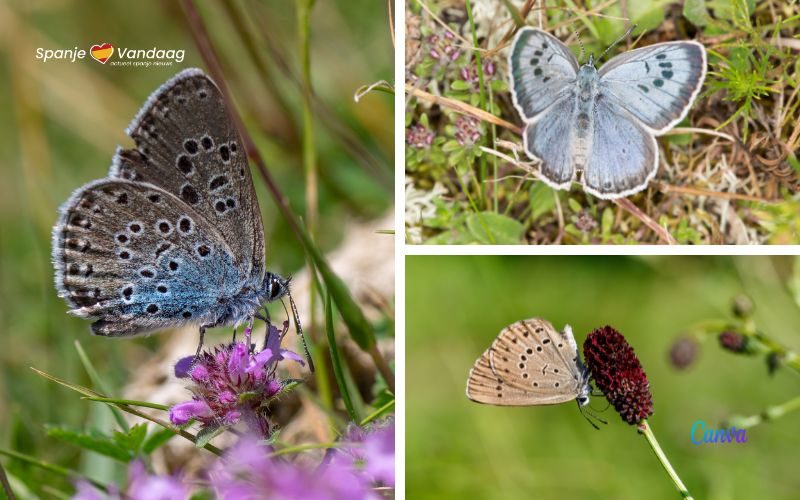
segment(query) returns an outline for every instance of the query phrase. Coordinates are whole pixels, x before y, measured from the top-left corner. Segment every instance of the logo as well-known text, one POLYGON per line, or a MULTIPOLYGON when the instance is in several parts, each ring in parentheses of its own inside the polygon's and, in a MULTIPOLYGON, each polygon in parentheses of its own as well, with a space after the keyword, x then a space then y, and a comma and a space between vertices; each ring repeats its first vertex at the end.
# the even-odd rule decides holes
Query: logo
POLYGON ((105 64, 108 60, 112 56, 114 52, 114 48, 111 44, 106 42, 100 45, 93 45, 90 50, 91 56, 100 63, 105 64))
POLYGON ((746 443, 748 439, 746 429, 737 429, 735 426, 728 429, 722 429, 716 430, 710 427, 706 427, 706 423, 702 420, 696 420, 691 429, 690 439, 694 445, 698 446, 702 444, 716 444, 739 443, 746 443))
POLYGON ((88 51, 77 46, 71 49, 47 49, 40 47, 36 49, 35 58, 43 62, 56 61, 67 61, 71 63, 86 59, 87 55, 102 64, 110 66, 134 66, 138 67, 169 66, 183 62, 185 55, 185 49, 168 49, 153 47, 144 49, 125 47, 114 47, 111 43, 93 44, 88 51))

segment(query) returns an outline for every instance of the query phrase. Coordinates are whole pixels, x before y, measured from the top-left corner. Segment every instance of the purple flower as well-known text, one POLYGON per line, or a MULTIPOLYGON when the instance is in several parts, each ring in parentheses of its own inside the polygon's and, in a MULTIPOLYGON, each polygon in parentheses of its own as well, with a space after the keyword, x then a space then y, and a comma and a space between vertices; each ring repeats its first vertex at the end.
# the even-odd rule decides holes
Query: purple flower
POLYGON ((380 428, 368 434, 363 443, 363 450, 364 472, 373 478, 379 483, 388 486, 395 487, 395 471, 394 467, 395 457, 395 440, 394 423, 380 428))
POLYGON ((220 499, 255 498, 321 500, 377 499, 366 481, 352 468, 343 463, 330 463, 314 470, 274 458, 269 458, 270 448, 263 446, 253 437, 245 437, 233 447, 209 474, 211 485, 220 499))
MULTIPOLYGON (((480 88, 480 78, 477 70, 476 61, 471 61, 468 65, 461 68, 460 73, 461 79, 469 84, 473 90, 477 92, 480 88)), ((495 73, 495 65, 491 60, 483 61, 483 75, 485 85, 495 73)))
POLYGON ((232 426, 243 420, 251 431, 268 438, 272 430, 265 409, 270 400, 284 389, 284 383, 277 376, 276 370, 278 361, 289 359, 303 364, 303 360, 295 353, 280 348, 281 333, 271 324, 266 347, 260 352, 249 352, 249 331, 245 335, 247 343, 239 342, 218 346, 212 351, 203 351, 188 368, 184 358, 176 364, 176 376, 190 379, 194 384, 190 389, 194 394, 192 400, 174 405, 170 410, 170 419, 174 425, 182 425, 193 419, 202 423, 204 427, 232 426))
POLYGON ((432 143, 434 138, 434 133, 421 124, 414 124, 407 129, 406 136, 406 143, 412 147, 418 149, 428 149, 432 143))
POLYGON ((466 116, 459 116, 454 125, 456 126, 455 138, 461 146, 471 146, 477 143, 483 135, 480 124, 480 121, 474 118, 466 116))
POLYGON ((137 460, 131 463, 129 471, 129 485, 127 493, 124 497, 133 500, 173 500, 188 499, 190 496, 190 490, 177 478, 170 476, 148 475, 143 463, 137 460))
POLYGON ((427 41, 430 47, 428 53, 430 57, 443 63, 451 62, 457 60, 461 53, 460 49, 455 44, 455 37, 449 30, 445 30, 442 36, 435 34, 428 37, 427 41))
POLYGON ((127 491, 122 495, 113 484, 108 493, 102 492, 86 480, 82 479, 76 483, 76 492, 72 500, 181 500, 190 498, 191 494, 190 488, 182 483, 179 477, 148 474, 144 464, 138 460, 134 460, 129 467, 129 478, 127 491))

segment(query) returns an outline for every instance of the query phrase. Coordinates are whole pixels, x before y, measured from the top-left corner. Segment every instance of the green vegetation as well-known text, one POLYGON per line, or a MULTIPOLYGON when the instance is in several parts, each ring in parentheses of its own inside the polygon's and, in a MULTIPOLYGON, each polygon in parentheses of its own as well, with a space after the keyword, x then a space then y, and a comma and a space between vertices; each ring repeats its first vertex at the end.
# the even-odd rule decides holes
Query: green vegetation
POLYGON ((774 0, 762 1, 661 0, 596 2, 593 8, 582 9, 573 2, 546 1, 547 9, 539 10, 540 2, 529 2, 518 12, 511 2, 473 2, 471 9, 455 7, 448 3, 411 0, 407 21, 406 88, 406 241, 419 244, 520 243, 634 244, 638 243, 789 244, 800 242, 800 196, 798 189, 800 130, 800 70, 798 52, 800 29, 800 3, 774 0), (639 27, 603 59, 629 49, 677 39, 698 39, 709 52, 709 67, 704 89, 687 118, 673 131, 659 138, 661 154, 658 173, 647 189, 623 201, 605 201, 586 194, 574 184, 570 192, 553 190, 535 179, 536 164, 528 159, 522 148, 520 119, 511 104, 507 81, 506 52, 515 28, 523 23, 545 28, 580 53, 576 29, 588 54, 600 54, 634 23, 639 27))
POLYGON ((608 324, 620 331, 635 351, 651 385, 654 413, 648 420, 663 450, 694 498, 795 498, 800 482, 795 472, 800 438, 797 433, 798 411, 797 358, 785 357, 771 376, 767 353, 749 356, 721 349, 717 333, 729 328, 758 333, 763 345, 784 346, 796 354, 800 348, 800 260, 792 257, 744 257, 484 256, 411 256, 406 262, 406 376, 406 477, 408 497, 424 499, 471 498, 557 498, 678 499, 678 493, 643 438, 598 396, 590 401, 590 409, 609 422, 598 431, 582 418, 576 403, 538 407, 497 407, 475 404, 465 397, 466 380, 471 366, 507 324, 530 317, 543 317, 559 328, 570 323, 580 347, 591 330, 608 324), (749 421, 747 444, 693 445, 690 439, 692 424, 700 419, 715 430, 749 421), (696 335, 693 362, 681 371, 674 366, 669 353, 678 339, 696 335), (753 310, 743 315, 739 306, 732 310, 733 299, 743 293, 752 298, 753 310), (774 420, 759 423, 739 416, 756 416, 770 407, 774 420))

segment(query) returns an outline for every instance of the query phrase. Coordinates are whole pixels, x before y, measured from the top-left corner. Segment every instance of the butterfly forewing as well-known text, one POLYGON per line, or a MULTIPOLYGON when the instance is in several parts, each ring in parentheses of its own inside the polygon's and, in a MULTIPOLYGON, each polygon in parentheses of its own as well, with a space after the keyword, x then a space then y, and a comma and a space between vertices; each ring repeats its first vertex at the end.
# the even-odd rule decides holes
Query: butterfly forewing
POLYGON ((537 404, 548 404, 564 402, 574 399, 578 395, 579 378, 574 376, 571 365, 575 365, 576 349, 548 322, 538 319, 532 319, 515 323, 504 329, 493 343, 490 352, 490 365, 495 373, 503 377, 510 386, 535 394, 538 399, 537 404))
POLYGON ((195 210, 173 195, 151 184, 114 179, 106 179, 88 184, 75 193, 63 206, 61 218, 54 232, 53 249, 59 295, 65 298, 77 316, 101 318, 91 326, 95 333, 112 336, 129 335, 191 321, 203 321, 202 315, 212 307, 221 293, 234 293, 241 280, 232 252, 219 230, 210 224, 195 210))
POLYGON ((153 184, 173 194, 192 208, 225 236, 237 259, 236 264, 242 274, 256 279, 264 275, 264 237, 260 214, 242 142, 234 124, 227 112, 221 93, 215 84, 200 70, 190 69, 178 74, 154 92, 128 128, 128 132, 137 145, 135 149, 118 151, 110 176, 153 184))
POLYGON ((517 33, 509 53, 509 65, 511 73, 512 97, 520 114, 526 122, 534 120, 537 115, 565 96, 575 79, 578 66, 577 60, 566 45, 550 34, 534 28, 523 28, 517 33))
POLYGON ((656 134, 664 132, 683 119, 700 90, 706 74, 706 50, 700 43, 691 41, 667 42, 625 52, 613 58, 600 69, 600 93, 613 101, 615 105, 623 107, 656 134))

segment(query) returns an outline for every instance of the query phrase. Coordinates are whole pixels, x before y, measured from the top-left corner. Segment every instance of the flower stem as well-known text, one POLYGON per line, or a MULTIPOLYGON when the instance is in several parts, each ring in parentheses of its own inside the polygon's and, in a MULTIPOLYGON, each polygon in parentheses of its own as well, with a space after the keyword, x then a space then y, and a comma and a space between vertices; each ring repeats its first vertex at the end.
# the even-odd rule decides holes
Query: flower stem
POLYGON ((2 465, 2 462, 0 462, 0 483, 2 486, 5 493, 9 500, 15 500, 15 496, 6 475, 5 470, 2 465))
POLYGON ((683 498, 691 499, 693 500, 693 498, 671 465, 668 459, 661 448, 649 424, 645 418, 640 423, 638 427, 639 432, 645 436, 649 444, 664 468, 681 494, 683 498))
POLYGON ((779 418, 793 411, 800 410, 800 395, 779 405, 772 406, 767 408, 758 414, 746 417, 738 416, 732 416, 728 421, 729 424, 734 425, 738 428, 745 429, 753 427, 764 422, 779 418))

